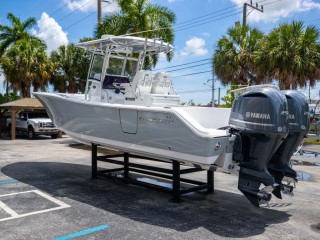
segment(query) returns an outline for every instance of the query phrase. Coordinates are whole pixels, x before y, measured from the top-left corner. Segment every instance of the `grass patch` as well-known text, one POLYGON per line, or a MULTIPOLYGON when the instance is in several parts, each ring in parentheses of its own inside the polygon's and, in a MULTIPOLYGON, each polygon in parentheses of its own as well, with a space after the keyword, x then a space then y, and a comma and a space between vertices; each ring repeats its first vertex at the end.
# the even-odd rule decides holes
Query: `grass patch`
POLYGON ((318 139, 314 139, 304 138, 303 143, 306 144, 311 144, 320 145, 320 140, 318 139))

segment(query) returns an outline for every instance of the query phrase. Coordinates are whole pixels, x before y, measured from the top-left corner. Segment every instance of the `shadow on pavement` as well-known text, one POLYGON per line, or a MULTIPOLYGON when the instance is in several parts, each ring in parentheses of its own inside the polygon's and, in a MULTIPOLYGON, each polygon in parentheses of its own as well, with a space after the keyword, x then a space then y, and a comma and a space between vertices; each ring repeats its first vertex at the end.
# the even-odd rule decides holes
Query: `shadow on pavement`
POLYGON ((259 235, 265 231, 269 224, 279 224, 289 220, 290 215, 284 212, 263 208, 258 209, 252 206, 242 195, 216 190, 214 194, 206 195, 200 193, 188 195, 183 197, 184 201, 182 204, 173 203, 168 200, 172 197, 168 194, 149 189, 130 186, 110 180, 91 180, 91 167, 83 165, 51 162, 38 163, 30 162, 21 162, 8 165, 2 168, 3 173, 12 178, 35 187, 56 197, 66 197, 121 216, 140 222, 184 232, 201 227, 205 228, 213 233, 223 237, 228 237, 241 238, 259 235))
MULTIPOLYGON (((27 140, 31 141, 44 140, 51 140, 51 137, 48 135, 38 135, 34 137, 36 138, 32 139, 28 139, 28 136, 25 134, 17 134, 16 137, 17 140, 27 140)), ((6 140, 11 141, 11 137, 6 134, 1 134, 0 137, 1 140, 6 140)))

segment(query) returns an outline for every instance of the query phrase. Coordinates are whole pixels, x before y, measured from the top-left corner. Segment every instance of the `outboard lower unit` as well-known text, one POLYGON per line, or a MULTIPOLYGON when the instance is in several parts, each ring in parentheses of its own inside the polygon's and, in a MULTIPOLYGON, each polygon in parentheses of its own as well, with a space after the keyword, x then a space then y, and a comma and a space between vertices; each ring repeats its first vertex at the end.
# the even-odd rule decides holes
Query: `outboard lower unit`
POLYGON ((231 128, 230 132, 236 136, 233 149, 233 160, 239 163, 240 168, 239 175, 238 189, 244 194, 251 203, 258 207, 260 200, 270 201, 271 197, 271 193, 275 187, 275 178, 269 173, 268 168, 269 161, 288 134, 288 110, 287 101, 284 95, 278 90, 270 88, 260 88, 246 92, 234 101, 229 122, 231 128), (263 189, 261 183, 265 186, 263 189))
POLYGON ((291 91, 283 91, 287 99, 289 115, 288 114, 289 124, 289 133, 278 149, 272 157, 268 166, 268 170, 272 175, 275 179, 276 187, 273 192, 275 196, 282 199, 281 192, 286 193, 292 193, 293 187, 289 183, 297 181, 297 173, 289 166, 290 160, 294 152, 298 147, 302 141, 304 137, 308 132, 310 123, 308 114, 309 110, 308 103, 306 97, 302 94, 296 91, 289 90, 291 91), (291 180, 287 184, 283 184, 282 181, 284 177, 286 177, 291 180))

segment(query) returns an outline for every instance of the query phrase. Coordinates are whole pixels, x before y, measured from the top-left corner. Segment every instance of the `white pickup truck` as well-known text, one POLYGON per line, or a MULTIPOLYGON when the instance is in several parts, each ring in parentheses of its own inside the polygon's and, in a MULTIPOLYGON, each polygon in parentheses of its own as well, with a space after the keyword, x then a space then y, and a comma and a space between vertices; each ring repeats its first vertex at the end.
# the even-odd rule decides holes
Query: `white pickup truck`
MULTIPOLYGON (((27 133, 29 139, 33 139, 37 135, 49 135, 54 139, 58 137, 59 133, 59 129, 55 127, 51 119, 50 119, 45 111, 38 111, 36 112, 20 112, 17 117, 16 120, 16 129, 17 133, 21 132, 23 133, 27 133)), ((11 119, 9 118, 6 120, 6 124, 8 131, 9 135, 11 132, 11 119)))

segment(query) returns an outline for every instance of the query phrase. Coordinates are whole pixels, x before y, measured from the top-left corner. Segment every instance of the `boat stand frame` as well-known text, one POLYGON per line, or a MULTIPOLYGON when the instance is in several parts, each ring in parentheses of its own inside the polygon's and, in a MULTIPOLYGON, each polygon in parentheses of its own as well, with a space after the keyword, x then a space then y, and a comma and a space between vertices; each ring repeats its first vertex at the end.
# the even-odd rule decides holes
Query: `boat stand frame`
POLYGON ((126 183, 164 191, 172 194, 172 202, 181 203, 181 195, 202 190, 207 190, 206 193, 209 194, 214 192, 214 173, 215 169, 210 170, 206 170, 194 167, 191 167, 183 169, 180 168, 181 164, 178 160, 172 160, 172 169, 157 167, 135 163, 129 162, 130 157, 153 161, 166 163, 170 164, 170 162, 152 158, 127 153, 111 155, 99 156, 98 157, 97 150, 98 145, 92 143, 92 179, 96 179, 99 177, 116 179, 126 183), (172 189, 132 178, 129 176, 129 172, 133 172, 149 176, 172 180, 172 189), (207 171, 207 183, 189 179, 181 178, 181 175, 201 171, 207 171), (119 168, 98 170, 98 161, 119 165, 122 166, 119 168), (195 186, 186 188, 182 188, 181 183, 195 186), (123 157, 123 161, 114 159, 112 158, 123 157), (116 172, 123 171, 123 175, 116 172))

